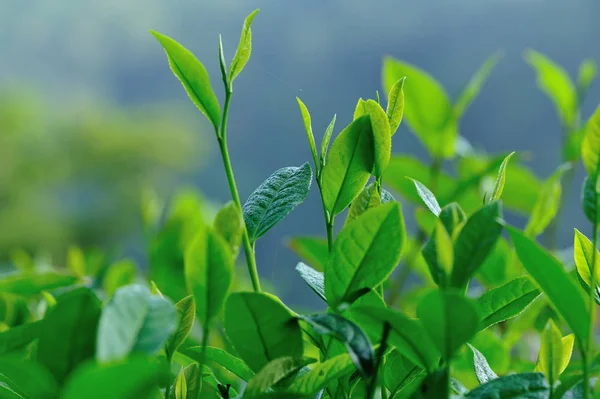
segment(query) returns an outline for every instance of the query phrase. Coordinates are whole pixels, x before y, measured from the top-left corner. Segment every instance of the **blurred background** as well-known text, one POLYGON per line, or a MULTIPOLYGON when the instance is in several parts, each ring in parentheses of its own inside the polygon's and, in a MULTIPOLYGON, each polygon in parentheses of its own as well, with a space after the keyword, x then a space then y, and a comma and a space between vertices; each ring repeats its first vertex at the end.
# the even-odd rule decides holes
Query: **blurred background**
MULTIPOLYGON (((130 256, 145 268, 148 263, 141 212, 142 193, 150 189, 165 202, 181 189, 195 189, 210 210, 230 199, 212 128, 194 107, 169 69, 163 51, 148 31, 154 29, 173 37, 195 53, 207 68, 221 102, 223 98, 217 59, 217 37, 221 32, 228 61, 234 54, 244 17, 256 8, 262 9, 254 21, 252 58, 235 83, 229 126, 230 151, 242 201, 276 169, 309 161, 310 154, 295 97, 299 95, 312 113, 314 133, 319 141, 334 112, 337 116, 336 133, 350 121, 358 97, 371 98, 381 87, 382 58, 387 54, 419 66, 439 79, 452 99, 489 55, 502 49, 504 56, 461 122, 460 133, 475 146, 492 152, 527 151, 533 154, 528 164, 541 179, 550 175, 561 161, 561 128, 553 103, 537 88, 534 73, 522 57, 528 47, 540 51, 564 67, 574 79, 581 61, 588 58, 600 63, 600 2, 592 0, 553 1, 535 0, 376 1, 340 0, 291 2, 287 1, 120 0, 88 1, 1 0, 0 7, 0 237, 0 262, 8 264, 26 253, 47 256, 60 263, 71 246, 109 250, 116 257, 130 256)), ((258 268, 290 305, 312 305, 300 297, 309 292, 294 271, 298 258, 285 246, 291 235, 325 235, 317 190, 312 190, 307 201, 257 243, 258 268)), ((579 166, 573 186, 568 191, 564 218, 570 222, 558 234, 559 248, 572 245, 572 227, 589 230, 578 202, 583 172, 579 166)), ((394 152, 426 156, 421 145, 403 124, 394 139, 394 152)), ((587 119, 600 101, 600 84, 593 84, 582 107, 582 118, 587 119)), ((410 206, 404 207, 411 225, 410 206)))

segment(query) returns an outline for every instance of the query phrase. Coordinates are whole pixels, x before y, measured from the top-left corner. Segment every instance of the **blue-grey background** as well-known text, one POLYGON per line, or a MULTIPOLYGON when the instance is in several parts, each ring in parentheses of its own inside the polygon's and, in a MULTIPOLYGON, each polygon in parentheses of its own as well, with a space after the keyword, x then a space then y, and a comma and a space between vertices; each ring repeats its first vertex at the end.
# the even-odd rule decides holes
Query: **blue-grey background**
MULTIPOLYGON (((303 164, 310 156, 295 97, 300 96, 312 113, 313 127, 318 141, 334 113, 339 117, 336 131, 349 122, 358 97, 373 97, 376 90, 381 90, 382 56, 391 55, 422 67, 440 80, 452 98, 484 60, 495 51, 504 50, 504 56, 462 121, 461 133, 474 144, 495 152, 516 150, 533 152, 530 165, 539 176, 547 177, 560 162, 560 127, 552 103, 537 89, 533 72, 523 60, 524 49, 533 48, 549 56, 574 76, 582 59, 591 58, 600 63, 600 2, 592 0, 454 0, 402 1, 317 0, 300 1, 100 0, 0 0, 0 90, 7 93, 17 87, 33 91, 41 97, 47 118, 76 115, 103 103, 124 112, 142 107, 167 105, 177 113, 177 121, 204 138, 193 157, 203 167, 197 172, 181 174, 173 188, 187 184, 198 185, 206 196, 221 203, 230 198, 212 131, 206 120, 197 112, 169 70, 162 50, 148 31, 153 29, 171 36, 193 51, 207 68, 219 97, 223 99, 217 59, 217 37, 222 33, 227 60, 233 56, 244 17, 255 8, 261 8, 252 28, 254 44, 251 60, 235 84, 229 127, 230 151, 242 199, 278 167, 303 164)), ((297 258, 284 246, 284 238, 294 234, 324 234, 318 194, 313 189, 308 200, 259 242, 257 249, 260 273, 272 280, 292 304, 301 302, 297 295, 308 292, 293 271, 297 258)), ((587 225, 579 208, 580 169, 565 212, 569 227, 562 228, 558 240, 563 247, 571 244, 572 225, 586 231, 587 225)), ((424 155, 423 148, 404 126, 394 138, 394 151, 424 155)), ((582 109, 586 119, 600 101, 600 84, 595 83, 582 109)))

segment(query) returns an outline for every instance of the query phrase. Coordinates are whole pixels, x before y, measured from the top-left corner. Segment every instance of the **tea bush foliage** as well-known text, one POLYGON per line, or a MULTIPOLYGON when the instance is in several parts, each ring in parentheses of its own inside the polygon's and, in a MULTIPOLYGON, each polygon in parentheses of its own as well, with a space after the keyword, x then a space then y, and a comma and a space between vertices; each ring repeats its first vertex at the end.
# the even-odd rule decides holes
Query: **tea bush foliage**
POLYGON ((232 197, 215 215, 207 215, 199 198, 184 191, 164 209, 154 197, 145 197, 143 211, 150 271, 142 276, 130 261, 118 260, 106 267, 84 252, 72 252, 65 268, 17 264, 17 270, 0 278, 0 396, 4 398, 176 398, 333 398, 593 398, 599 370, 595 343, 596 305, 600 303, 600 274, 598 250, 600 143, 600 108, 585 121, 579 109, 597 73, 593 61, 584 61, 575 83, 561 67, 531 49, 524 54, 542 89, 554 103, 563 129, 563 162, 549 178, 539 179, 524 164, 521 152, 490 154, 475 149, 460 135, 460 120, 502 56, 494 53, 477 71, 455 99, 450 98, 441 84, 420 68, 387 56, 382 63, 384 98, 358 99, 352 122, 338 129, 335 114, 321 136, 313 129, 309 108, 298 97, 299 115, 308 140, 307 163, 275 170, 244 202, 239 196, 228 150, 227 121, 235 85, 252 53, 252 22, 258 10, 247 16, 233 60, 227 64, 221 37, 218 42, 218 56, 225 97, 222 108, 203 64, 188 50, 169 36, 152 32, 166 54, 167 62, 194 104, 213 126, 232 197), (287 306, 260 282, 254 244, 303 202, 312 188, 322 199, 325 238, 297 236, 288 245, 303 260, 295 266, 299 277, 322 300, 323 312, 300 313, 287 306), (558 226, 563 189, 572 190, 573 171, 582 162, 586 172, 581 205, 593 231, 590 238, 575 228, 573 247, 559 252, 551 239, 558 226), (396 130, 404 122, 429 152, 429 164, 407 154, 392 154, 392 140, 403 140, 396 130), (406 231, 401 201, 414 205, 417 231, 406 231), (527 217, 524 229, 508 224, 503 216, 510 213, 527 217), (242 252, 247 271, 235 266, 242 252), (536 242, 543 232, 549 239, 545 247, 536 242))

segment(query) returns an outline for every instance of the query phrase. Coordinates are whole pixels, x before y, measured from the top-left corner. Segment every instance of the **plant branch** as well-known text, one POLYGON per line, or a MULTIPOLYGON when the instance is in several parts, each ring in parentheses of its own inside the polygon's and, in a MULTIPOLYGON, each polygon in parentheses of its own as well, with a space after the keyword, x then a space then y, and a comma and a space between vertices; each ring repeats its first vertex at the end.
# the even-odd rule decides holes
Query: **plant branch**
MULTIPOLYGON (((387 347, 387 342, 391 329, 391 325, 387 322, 385 322, 382 333, 381 342, 376 355, 376 363, 374 369, 374 374, 371 379, 367 388, 367 399, 373 399, 376 390, 378 379, 379 370, 382 364, 383 358, 385 354, 387 347)), ((382 392, 385 390, 385 386, 382 386, 382 392)))

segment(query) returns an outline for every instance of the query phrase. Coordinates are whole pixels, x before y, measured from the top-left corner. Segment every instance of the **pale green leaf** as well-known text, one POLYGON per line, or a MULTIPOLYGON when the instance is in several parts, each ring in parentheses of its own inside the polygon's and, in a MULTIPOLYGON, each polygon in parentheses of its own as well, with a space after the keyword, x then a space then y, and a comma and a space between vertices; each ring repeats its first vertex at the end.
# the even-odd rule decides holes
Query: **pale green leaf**
POLYGON ((336 115, 335 113, 325 132, 321 144, 320 160, 321 164, 321 171, 324 166, 326 162, 326 159, 330 141, 332 136, 336 120, 336 115))
POLYGON ((184 372, 184 371, 183 367, 177 376, 174 382, 174 387, 175 399, 187 399, 187 385, 186 378, 184 372))
POLYGON ((419 196, 423 201, 427 207, 435 216, 439 216, 441 212, 441 208, 434 194, 423 184, 417 180, 410 178, 414 183, 417 192, 419 196))
POLYGON ((583 283, 587 293, 591 284, 592 269, 595 275, 596 287, 594 288, 597 293, 600 291, 600 287, 597 286, 600 284, 600 252, 596 249, 591 241, 577 229, 575 229, 574 246, 574 259, 578 275, 583 283))
MULTIPOLYGON (((199 399, 202 388, 202 375, 200 371, 199 365, 196 363, 192 363, 182 369, 179 375, 181 375, 185 381, 186 399, 199 399)), ((172 389, 171 392, 170 399, 177 399, 176 389, 172 389)))
POLYGON ((322 299, 326 302, 325 289, 324 274, 301 262, 299 262, 296 267, 296 271, 299 273, 301 277, 312 290, 322 299))
POLYGON ((134 262, 130 260, 122 260, 111 265, 107 270, 103 280, 103 288, 107 297, 111 297, 118 288, 134 283, 137 272, 137 268, 134 262))
POLYGON ((391 135, 390 126, 385 112, 377 102, 373 100, 369 100, 365 101, 360 99, 354 114, 354 121, 364 115, 369 115, 372 127, 374 144, 374 163, 372 173, 376 178, 381 177, 386 169, 390 161, 392 145, 391 144, 391 135))
POLYGON ((167 341, 165 347, 165 351, 168 356, 172 356, 183 343, 191 331, 194 324, 196 309, 194 298, 191 294, 181 300, 175 305, 178 317, 178 323, 177 328, 167 341))
POLYGON ((552 387, 559 378, 561 373, 565 370, 569 363, 574 345, 574 334, 563 337, 561 332, 552 319, 549 319, 542 333, 540 348, 536 365, 534 371, 543 373, 547 378, 552 387))
POLYGON ((329 255, 328 244, 326 238, 302 236, 300 237, 294 237, 289 240, 287 244, 290 249, 304 261, 319 271, 323 270, 329 255))
POLYGON ((506 168, 511 158, 516 152, 513 151, 504 159, 499 169, 497 177, 489 202, 498 201, 501 197, 504 189, 506 178, 506 168))
POLYGON ((51 291, 58 288, 67 287, 76 283, 77 279, 74 275, 53 271, 42 271, 35 273, 27 273, 19 272, 3 274, 0 280, 0 293, 10 293, 28 297, 37 295, 44 291, 51 291))
POLYGON ((314 395, 322 389, 328 386, 329 383, 350 373, 355 370, 354 364, 349 355, 344 353, 333 357, 321 363, 316 364, 306 373, 298 377, 295 381, 287 390, 290 392, 308 395, 314 395))
POLYGON ((482 87, 496 65, 502 57, 502 52, 498 51, 485 60, 485 61, 475 73, 464 89, 462 91, 455 102, 454 109, 458 117, 462 116, 470 104, 479 93, 482 87))
POLYGON ((588 176, 595 176, 598 174, 600 158, 600 106, 598 106, 593 114, 587 122, 581 148, 581 154, 584 166, 587 172, 588 176))
POLYGON ((243 26, 239 43, 231 63, 229 71, 229 85, 231 85, 236 77, 243 69, 250 57, 252 48, 252 38, 251 25, 255 16, 260 11, 256 8, 245 20, 243 26))
POLYGON ((394 135, 402 121, 404 110, 404 93, 403 88, 406 78, 402 76, 390 89, 388 95, 388 101, 386 111, 387 116, 390 127, 391 134, 394 135))
POLYGON ((473 362, 476 376, 480 384, 484 384, 494 379, 498 378, 498 375, 493 371, 489 365, 487 360, 483 354, 470 344, 468 344, 473 353, 473 362))
POLYGON ((185 348, 184 353, 191 358, 197 361, 201 361, 203 351, 206 357, 206 359, 215 362, 225 369, 234 374, 246 382, 250 380, 255 374, 242 360, 222 349, 208 346, 203 350, 203 347, 199 346, 185 348))
POLYGON ((361 192, 352 202, 349 208, 345 223, 347 224, 371 208, 390 202, 394 201, 393 196, 386 190, 380 187, 381 193, 380 195, 376 182, 372 182, 364 188, 361 192))
POLYGON ((597 76, 598 72, 598 68, 596 62, 592 59, 585 59, 580 65, 578 73, 577 82, 577 86, 578 90, 584 94, 588 90, 590 85, 594 81, 597 76))
POLYGON ((300 108, 301 113, 310 148, 314 163, 315 170, 316 170, 318 174, 319 167, 319 163, 314 136, 312 131, 311 118, 310 114, 307 108, 304 103, 297 96, 296 99, 300 108))
POLYGON ((243 216, 239 209, 233 201, 229 201, 219 209, 214 219, 213 226, 214 232, 222 237, 229 245, 233 259, 235 260, 239 253, 243 234, 245 226, 243 216))

